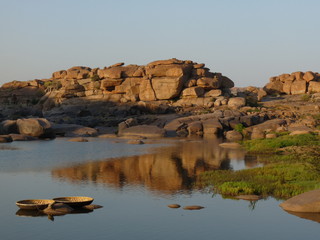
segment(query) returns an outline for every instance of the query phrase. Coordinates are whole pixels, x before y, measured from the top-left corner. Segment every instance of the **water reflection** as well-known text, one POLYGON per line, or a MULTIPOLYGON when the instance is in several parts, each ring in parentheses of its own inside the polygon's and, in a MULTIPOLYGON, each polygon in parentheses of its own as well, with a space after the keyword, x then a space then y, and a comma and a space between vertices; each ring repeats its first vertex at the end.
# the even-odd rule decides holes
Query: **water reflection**
POLYGON ((53 217, 60 216, 64 216, 68 214, 87 214, 93 212, 93 211, 94 210, 81 208, 82 209, 75 209, 70 212, 66 213, 60 213, 58 212, 50 214, 44 212, 40 210, 33 210, 19 209, 16 213, 17 216, 24 217, 47 217, 50 221, 54 221, 55 218, 53 217))
POLYGON ((146 187, 150 190, 164 194, 172 194, 183 191, 187 192, 191 190, 196 176, 204 171, 218 169, 231 169, 235 163, 236 165, 240 162, 247 167, 253 167, 257 165, 255 160, 245 156, 245 151, 241 149, 226 149, 218 146, 221 140, 217 139, 199 140, 179 141, 169 147, 160 148, 149 154, 144 155, 111 159, 107 159, 103 161, 90 162, 70 167, 59 168, 52 170, 52 177, 61 180, 68 181, 74 183, 85 183, 89 182, 93 183, 107 185, 119 189, 129 185, 132 186, 146 187))
POLYGON ((309 220, 320 223, 320 213, 307 213, 295 212, 287 211, 285 212, 289 212, 288 213, 301 218, 309 220))

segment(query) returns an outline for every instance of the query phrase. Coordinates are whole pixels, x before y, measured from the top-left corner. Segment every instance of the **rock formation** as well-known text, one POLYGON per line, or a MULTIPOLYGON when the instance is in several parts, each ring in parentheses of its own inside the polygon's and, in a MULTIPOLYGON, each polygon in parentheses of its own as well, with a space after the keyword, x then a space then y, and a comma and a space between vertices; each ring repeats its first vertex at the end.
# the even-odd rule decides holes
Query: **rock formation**
MULTIPOLYGON (((203 64, 198 64, 191 61, 184 61, 176 59, 170 59, 151 62, 145 66, 131 65, 126 66, 122 62, 102 69, 85 67, 81 66, 73 67, 67 70, 61 70, 53 73, 50 79, 35 80, 25 82, 15 81, 4 84, 1 88, 0 101, 4 103, 9 101, 13 102, 27 103, 28 97, 28 92, 32 93, 33 101, 39 100, 40 96, 46 94, 42 99, 44 105, 50 105, 49 98, 53 99, 55 103, 60 103, 67 99, 80 97, 85 97, 89 99, 96 99, 105 100, 113 102, 135 102, 140 100, 144 101, 167 100, 179 98, 186 98, 205 97, 206 93, 212 90, 231 88, 235 85, 231 80, 219 73, 213 73, 203 64), (38 95, 34 94, 38 91, 38 95)), ((216 91, 214 96, 219 96, 222 92, 216 91)))
POLYGON ((320 74, 316 72, 306 71, 308 72, 294 72, 290 74, 282 74, 278 76, 271 77, 268 84, 264 88, 268 94, 285 94, 292 95, 310 93, 320 93, 320 74))

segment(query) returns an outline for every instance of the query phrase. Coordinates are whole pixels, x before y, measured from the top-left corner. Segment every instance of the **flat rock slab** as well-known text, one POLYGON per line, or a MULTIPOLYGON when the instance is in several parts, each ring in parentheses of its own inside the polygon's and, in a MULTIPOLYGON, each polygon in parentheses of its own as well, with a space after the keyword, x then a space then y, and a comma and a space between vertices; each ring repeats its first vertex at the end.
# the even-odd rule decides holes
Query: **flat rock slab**
POLYGON ((262 197, 258 195, 241 195, 237 196, 234 198, 239 199, 251 201, 256 201, 261 199, 262 197))
POLYGON ((156 126, 148 125, 138 125, 136 126, 130 127, 125 129, 121 132, 121 136, 140 136, 149 138, 153 138, 164 137, 165 135, 165 130, 156 126))
POLYGON ((192 205, 190 206, 186 206, 182 209, 187 210, 199 210, 205 208, 202 206, 196 205, 192 205))
POLYGON ((88 142, 88 139, 82 137, 78 137, 76 138, 72 138, 67 141, 74 142, 88 142))
POLYGON ((289 199, 279 205, 284 209, 284 210, 294 212, 301 212, 316 213, 320 213, 320 188, 316 190, 311 191, 301 194, 289 199))

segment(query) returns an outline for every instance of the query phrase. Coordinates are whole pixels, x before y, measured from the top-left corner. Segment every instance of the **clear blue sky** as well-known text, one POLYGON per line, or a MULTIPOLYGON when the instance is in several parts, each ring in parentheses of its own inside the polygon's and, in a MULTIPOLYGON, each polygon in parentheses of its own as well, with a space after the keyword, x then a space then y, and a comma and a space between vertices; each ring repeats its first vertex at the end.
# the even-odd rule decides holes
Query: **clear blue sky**
POLYGON ((221 72, 232 79, 237 86, 262 86, 266 84, 270 76, 301 70, 320 71, 320 0, 170 0, 31 0, 0 0, 0 84, 14 80, 29 80, 37 78, 50 78, 52 72, 74 66, 104 67, 122 61, 128 64, 146 64, 150 61, 175 57, 181 59, 205 63, 213 72, 221 72))

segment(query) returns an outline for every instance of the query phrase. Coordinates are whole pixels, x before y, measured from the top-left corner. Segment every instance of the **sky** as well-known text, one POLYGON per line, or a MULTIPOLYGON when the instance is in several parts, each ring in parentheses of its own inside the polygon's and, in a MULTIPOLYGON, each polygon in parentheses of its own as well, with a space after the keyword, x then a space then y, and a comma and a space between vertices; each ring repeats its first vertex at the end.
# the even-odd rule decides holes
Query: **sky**
POLYGON ((213 72, 219 72, 233 80, 238 87, 253 86, 263 87, 271 76, 298 71, 320 71, 320 0, 156 0, 10 0, 0 0, 0 84, 15 80, 25 81, 34 79, 49 78, 53 72, 74 66, 103 67, 120 62, 143 65, 155 60, 175 58, 203 63, 213 72))

